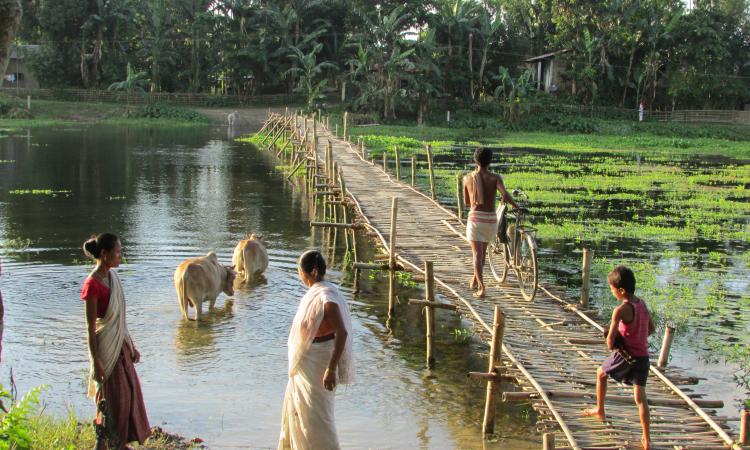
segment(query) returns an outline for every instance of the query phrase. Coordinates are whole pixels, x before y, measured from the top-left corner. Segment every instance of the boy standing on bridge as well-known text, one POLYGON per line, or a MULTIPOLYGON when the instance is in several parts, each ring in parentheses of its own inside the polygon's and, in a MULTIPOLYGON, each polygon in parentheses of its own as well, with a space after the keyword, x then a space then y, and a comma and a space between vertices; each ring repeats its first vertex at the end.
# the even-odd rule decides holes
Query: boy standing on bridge
POLYGON ((635 402, 638 406, 643 435, 642 440, 643 449, 647 450, 651 448, 650 433, 650 419, 645 387, 650 367, 649 358, 648 336, 656 330, 645 302, 634 295, 635 287, 635 278, 631 269, 621 265, 612 270, 608 275, 607 279, 612 293, 622 304, 613 311, 606 342, 609 349, 614 351, 597 370, 597 407, 584 410, 584 415, 593 416, 601 420, 605 419, 604 403, 607 389, 607 377, 610 376, 617 381, 633 385, 635 402))

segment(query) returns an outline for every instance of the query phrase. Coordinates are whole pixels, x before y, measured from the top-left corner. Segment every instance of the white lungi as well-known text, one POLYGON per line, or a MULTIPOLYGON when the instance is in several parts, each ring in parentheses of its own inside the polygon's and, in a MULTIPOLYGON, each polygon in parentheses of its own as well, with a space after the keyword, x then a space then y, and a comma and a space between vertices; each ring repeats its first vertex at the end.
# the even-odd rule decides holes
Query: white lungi
POLYGON ((323 384, 323 375, 329 363, 334 346, 334 339, 318 343, 313 343, 302 359, 297 373, 289 378, 283 404, 281 435, 278 446, 278 450, 336 450, 340 448, 335 425, 334 414, 334 405, 335 391, 327 391, 323 384))
POLYGON ((471 210, 469 214, 466 229, 466 236, 469 241, 475 241, 488 243, 494 241, 498 231, 498 219, 497 212, 493 211, 492 212, 471 210))

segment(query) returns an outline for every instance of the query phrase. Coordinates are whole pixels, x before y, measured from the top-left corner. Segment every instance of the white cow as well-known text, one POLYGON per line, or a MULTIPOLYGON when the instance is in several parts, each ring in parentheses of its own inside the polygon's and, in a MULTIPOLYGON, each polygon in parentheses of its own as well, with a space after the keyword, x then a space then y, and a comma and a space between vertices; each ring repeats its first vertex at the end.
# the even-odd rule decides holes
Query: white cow
POLYGON ((261 237, 254 234, 250 234, 247 239, 241 240, 235 248, 232 260, 233 267, 237 270, 238 274, 237 278, 239 282, 247 283, 263 273, 267 269, 269 261, 266 249, 266 244, 261 237))
POLYGON ((238 111, 235 110, 227 116, 228 126, 232 128, 239 119, 239 115, 238 111))
POLYGON ((199 321, 202 314, 202 301, 209 301, 209 310, 214 307, 217 296, 223 291, 228 297, 234 295, 233 282, 236 275, 232 267, 220 265, 215 252, 210 252, 205 256, 193 258, 186 260, 179 265, 174 274, 174 282, 183 318, 188 319, 188 307, 192 306, 196 308, 195 320, 199 321))

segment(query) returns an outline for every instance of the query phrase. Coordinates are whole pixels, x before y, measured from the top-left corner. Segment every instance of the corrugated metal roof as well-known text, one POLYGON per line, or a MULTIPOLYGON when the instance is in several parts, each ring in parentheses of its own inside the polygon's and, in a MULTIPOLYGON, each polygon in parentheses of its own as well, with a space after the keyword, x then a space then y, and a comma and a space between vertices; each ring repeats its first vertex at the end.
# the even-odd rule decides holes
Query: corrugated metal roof
POLYGON ((523 60, 523 62, 532 62, 536 61, 553 57, 557 55, 569 51, 567 50, 560 50, 558 51, 552 52, 533 57, 523 60))

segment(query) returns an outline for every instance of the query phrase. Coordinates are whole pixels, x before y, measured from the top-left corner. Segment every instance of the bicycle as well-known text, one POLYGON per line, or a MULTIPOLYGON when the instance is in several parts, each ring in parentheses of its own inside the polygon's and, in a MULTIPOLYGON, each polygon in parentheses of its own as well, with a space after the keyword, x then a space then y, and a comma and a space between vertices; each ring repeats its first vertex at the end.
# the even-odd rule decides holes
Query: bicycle
MULTIPOLYGON (((527 301, 533 301, 538 288, 538 275, 537 246, 535 236, 536 229, 524 224, 525 215, 530 213, 527 208, 521 207, 505 213, 514 217, 514 224, 507 227, 507 242, 503 242, 498 235, 490 245, 489 249, 489 265, 495 279, 500 283, 505 283, 509 269, 514 269, 522 295, 527 301)), ((517 189, 512 192, 514 197, 524 197, 528 202, 528 195, 517 189)))

